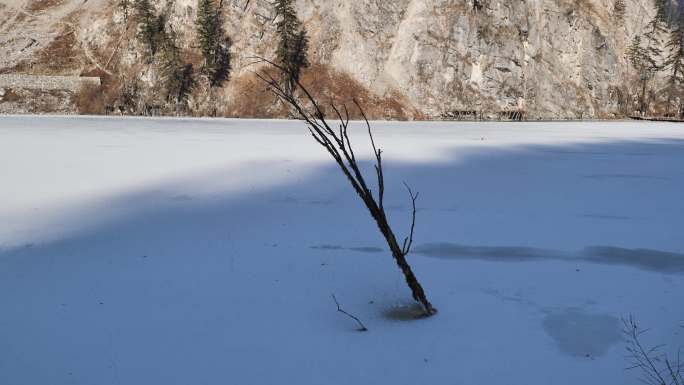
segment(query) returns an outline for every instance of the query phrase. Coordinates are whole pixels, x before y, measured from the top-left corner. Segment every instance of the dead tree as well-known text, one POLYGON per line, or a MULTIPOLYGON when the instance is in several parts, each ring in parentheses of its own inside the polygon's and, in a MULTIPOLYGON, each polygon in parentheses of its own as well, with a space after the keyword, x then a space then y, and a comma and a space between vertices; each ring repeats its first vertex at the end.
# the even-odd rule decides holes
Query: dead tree
MULTIPOLYGON (((374 153, 378 189, 377 200, 369 187, 357 161, 348 133, 350 117, 347 107, 343 104, 341 109, 331 101, 330 106, 334 112, 334 116, 339 122, 337 128, 333 128, 333 123, 329 122, 321 104, 298 79, 294 80, 296 92, 291 92, 267 71, 263 71, 255 73, 267 85, 269 90, 286 105, 290 107, 295 117, 305 122, 311 135, 318 144, 325 148, 336 162, 370 213, 387 243, 398 266, 402 272, 415 300, 422 306, 425 316, 433 316, 437 311, 427 299, 425 292, 412 270, 406 258, 412 248, 416 219, 416 201, 419 194, 413 192, 409 186, 405 184, 409 193, 413 209, 410 233, 400 245, 390 225, 385 211, 384 202, 385 187, 382 158, 382 150, 376 147, 370 124, 363 110, 357 101, 352 101, 363 117, 374 153)), ((277 64, 263 58, 258 58, 259 62, 265 62, 282 72, 284 69, 277 64)))

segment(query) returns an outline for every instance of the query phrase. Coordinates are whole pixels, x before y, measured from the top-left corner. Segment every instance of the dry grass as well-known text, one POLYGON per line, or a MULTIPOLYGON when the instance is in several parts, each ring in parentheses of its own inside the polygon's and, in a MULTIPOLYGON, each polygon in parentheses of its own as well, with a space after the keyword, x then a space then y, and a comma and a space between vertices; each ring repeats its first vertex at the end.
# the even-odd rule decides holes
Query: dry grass
POLYGON ((242 118, 286 118, 288 115, 287 111, 261 81, 253 74, 249 74, 233 80, 233 85, 234 89, 233 96, 229 101, 223 114, 225 117, 242 118))
POLYGON ((27 10, 34 12, 47 10, 47 9, 56 7, 62 4, 62 0, 32 0, 27 7, 27 10))
POLYGON ((12 18, 16 13, 15 11, 11 10, 6 10, 7 6, 1 3, 0 4, 0 28, 4 27, 12 18))
POLYGON ((194 68, 198 69, 202 67, 204 60, 202 54, 198 50, 190 49, 184 49, 182 52, 182 57, 184 62, 188 64, 192 64, 194 68))
MULTIPOLYGON (((323 65, 318 64, 313 66, 303 73, 302 84, 309 90, 322 102, 328 104, 333 103, 337 105, 352 104, 353 99, 357 100, 371 119, 400 120, 416 119, 419 115, 398 92, 394 92, 387 96, 378 96, 349 75, 335 70, 323 65)), ((351 112, 353 119, 361 118, 359 112, 351 112)), ((325 112, 331 115, 335 112, 330 108, 325 112)))
POLYGON ((9 103, 14 102, 18 102, 22 100, 22 98, 17 92, 10 88, 5 90, 5 94, 1 97, 0 98, 0 103, 5 103, 5 102, 9 103))
POLYGON ((67 32, 60 35, 52 41, 49 45, 39 52, 35 65, 47 74, 62 74, 79 69, 82 65, 80 51, 78 44, 73 32, 67 32))
MULTIPOLYGON (((302 73, 301 83, 324 105, 324 112, 331 116, 335 113, 330 106, 331 102, 337 106, 352 105, 355 98, 363 108, 370 119, 391 120, 409 120, 422 119, 423 115, 409 104, 405 97, 394 91, 386 96, 378 96, 349 75, 320 64, 315 64, 302 73)), ((257 118, 283 118, 288 117, 288 111, 267 89, 266 85, 253 74, 249 74, 234 80, 233 100, 229 102, 224 114, 228 117, 257 118)), ((362 118, 360 113, 353 108, 349 108, 350 116, 354 119, 362 118)))
POLYGON ((0 101, 0 111, 12 113, 29 113, 33 114, 54 113, 75 113, 75 96, 71 91, 65 90, 49 90, 49 91, 33 89, 17 89, 15 90, 7 91, 4 97, 0 101))

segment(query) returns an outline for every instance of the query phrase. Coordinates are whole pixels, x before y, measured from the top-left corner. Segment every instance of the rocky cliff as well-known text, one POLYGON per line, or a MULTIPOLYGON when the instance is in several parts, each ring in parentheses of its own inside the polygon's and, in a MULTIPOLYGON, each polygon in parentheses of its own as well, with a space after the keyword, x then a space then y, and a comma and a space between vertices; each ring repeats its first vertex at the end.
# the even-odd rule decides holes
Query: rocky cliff
MULTIPOLYGON (((297 11, 311 38, 309 82, 320 84, 320 92, 330 94, 341 100, 360 93, 375 117, 440 119, 483 114, 492 118, 520 111, 530 119, 597 118, 621 117, 632 110, 637 91, 634 87, 635 74, 628 64, 626 53, 631 40, 655 14, 651 0, 627 0, 624 18, 614 14, 614 0, 360 0, 355 1, 297 0, 297 11)), ((0 0, 0 72, 69 75, 87 73, 110 77, 112 86, 120 87, 122 81, 136 76, 151 86, 153 75, 148 71, 134 38, 134 26, 125 24, 122 13, 108 0, 0 0)), ((233 116, 265 116, 281 114, 253 78, 253 55, 273 56, 275 42, 272 5, 266 0, 222 0, 222 6, 226 28, 232 39, 233 72, 231 79, 211 103, 219 106, 218 113, 233 116)), ((196 0, 158 1, 158 7, 168 9, 170 24, 179 35, 188 60, 199 62, 194 27, 196 0)), ((192 100, 197 111, 206 111, 208 100, 203 90, 196 90, 192 100)), ((655 91, 661 86, 656 79, 651 87, 655 91)))

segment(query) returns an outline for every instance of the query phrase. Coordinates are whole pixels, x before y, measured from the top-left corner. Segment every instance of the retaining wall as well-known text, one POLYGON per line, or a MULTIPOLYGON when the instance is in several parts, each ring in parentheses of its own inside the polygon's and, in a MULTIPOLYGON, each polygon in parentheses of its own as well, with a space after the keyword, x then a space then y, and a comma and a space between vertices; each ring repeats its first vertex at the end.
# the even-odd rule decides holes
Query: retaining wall
POLYGON ((50 90, 67 90, 79 92, 83 86, 88 85, 99 86, 101 82, 99 77, 58 76, 31 75, 13 74, 0 74, 0 88, 16 88, 27 89, 50 90))

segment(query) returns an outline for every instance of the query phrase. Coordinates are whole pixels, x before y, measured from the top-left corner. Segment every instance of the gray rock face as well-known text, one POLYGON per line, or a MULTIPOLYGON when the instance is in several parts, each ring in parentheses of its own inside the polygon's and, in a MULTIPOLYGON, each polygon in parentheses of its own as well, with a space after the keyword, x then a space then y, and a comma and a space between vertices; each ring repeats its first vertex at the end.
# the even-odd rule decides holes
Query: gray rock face
MULTIPOLYGON (((625 53, 631 38, 653 14, 650 0, 628 0, 625 18, 620 21, 613 13, 614 0, 374 0, 339 2, 323 0, 298 0, 298 11, 312 37, 312 53, 315 60, 350 74, 371 90, 381 95, 396 91, 406 96, 413 106, 430 118, 438 118, 462 111, 478 111, 491 116, 506 111, 524 111, 529 118, 594 118, 620 115, 618 102, 629 90, 626 84, 630 75, 625 53)), ((273 26, 266 22, 257 27, 259 15, 271 17, 267 2, 236 0, 228 4, 231 25, 240 55, 249 52, 267 53, 262 47, 272 45, 273 26), (260 30, 265 31, 262 35, 254 33, 260 30)), ((192 1, 187 1, 186 7, 192 8, 192 1)))
MULTIPOLYGON (((493 117, 512 112, 522 112, 530 119, 603 118, 621 116, 632 111, 637 90, 634 70, 630 68, 626 56, 627 47, 635 34, 640 33, 654 14, 652 0, 626 0, 625 18, 618 18, 613 12, 614 0, 363 0, 355 1, 297 0, 297 10, 311 37, 311 61, 347 74, 379 97, 399 97, 422 117, 436 119, 474 113, 493 117)), ((140 71, 140 56, 132 42, 119 38, 122 27, 121 14, 105 0, 92 0, 84 4, 79 0, 64 0, 57 8, 42 11, 42 20, 53 20, 55 29, 62 25, 59 17, 46 17, 52 13, 78 20, 76 34, 91 66, 108 71, 140 71), (118 60, 110 53, 111 47, 116 47, 118 60)), ((233 41, 233 82, 251 74, 253 55, 272 57, 275 45, 273 10, 268 0, 222 0, 226 28, 233 41)), ((159 0, 158 7, 169 9, 169 21, 187 48, 195 47, 196 0, 159 0)), ((228 100, 241 96, 230 83, 219 96, 228 100)), ((49 35, 49 24, 35 24, 46 29, 45 36, 49 35)), ((18 15, 20 11, 10 11, 6 15, 18 15)), ((3 29, 8 30, 12 23, 6 23, 3 29)), ((656 80, 652 89, 660 89, 656 80)), ((37 48, 48 43, 39 41, 37 48)), ((3 63, 8 69, 13 63, 3 63)))

